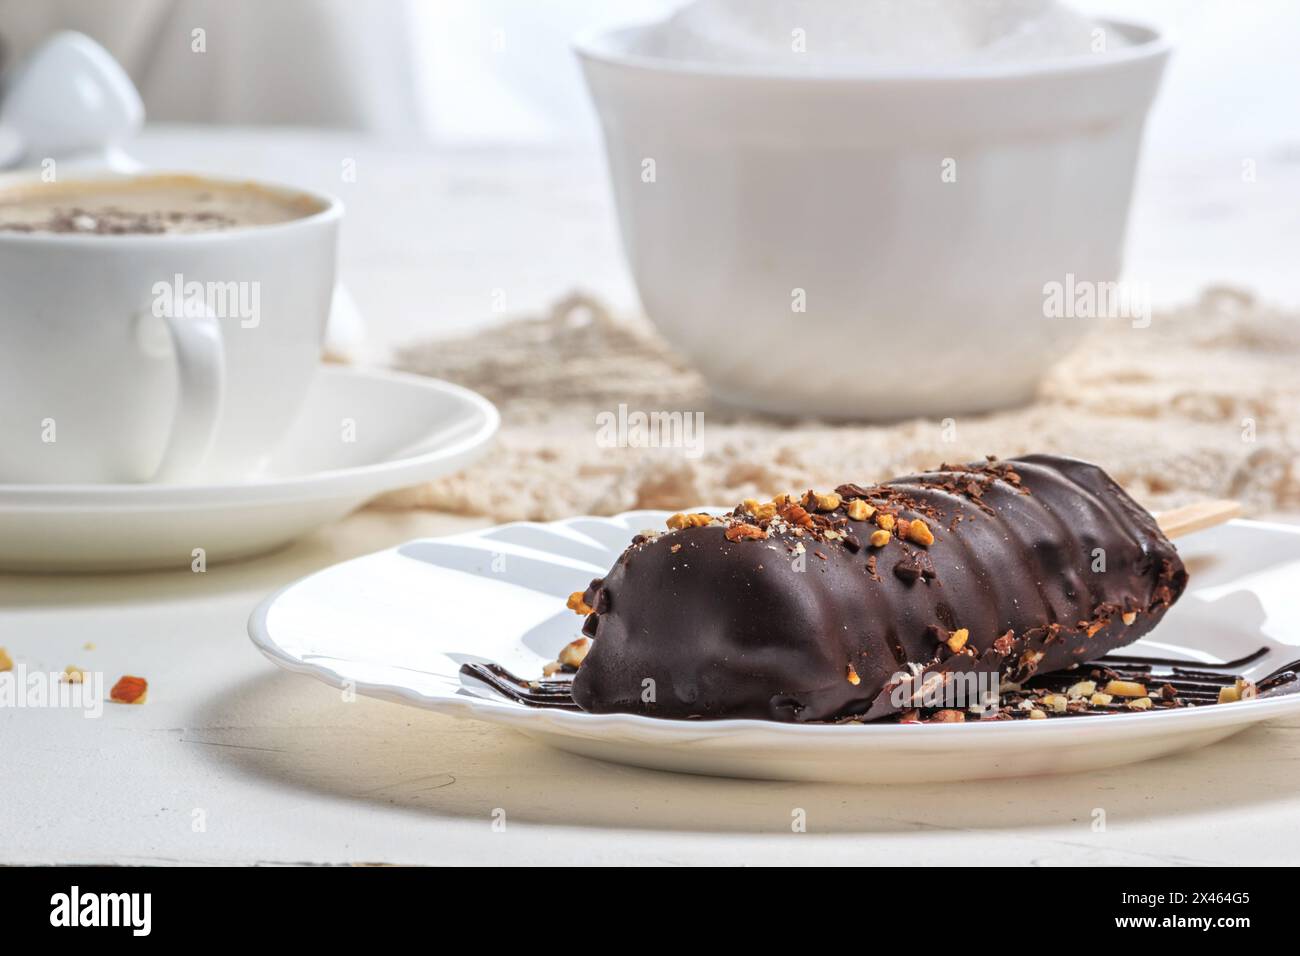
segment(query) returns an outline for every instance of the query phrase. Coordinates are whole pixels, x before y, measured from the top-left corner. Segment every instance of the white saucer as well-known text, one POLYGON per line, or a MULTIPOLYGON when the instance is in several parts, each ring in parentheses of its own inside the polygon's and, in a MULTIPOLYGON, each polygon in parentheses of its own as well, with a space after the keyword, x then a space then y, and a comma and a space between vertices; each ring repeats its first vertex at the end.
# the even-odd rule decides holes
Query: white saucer
POLYGON ((376 495, 455 471, 483 455, 500 422, 495 406, 475 392, 438 380, 390 372, 343 369, 322 366, 298 419, 261 478, 241 483, 206 485, 0 485, 0 569, 23 571, 107 570, 191 566, 196 548, 202 548, 208 564, 270 551, 343 516, 376 495), (353 421, 352 442, 343 438, 344 421, 353 421))
MULTIPOLYGON (((253 642, 277 665, 359 693, 457 716, 504 724, 557 748, 626 764, 704 774, 794 780, 888 783, 946 781, 1088 770, 1136 762, 1218 741, 1262 720, 1300 712, 1300 693, 1218 706, 1076 719, 920 725, 801 725, 749 720, 681 721, 534 708, 507 700, 459 671, 461 663, 491 660, 524 677, 534 677, 578 631, 580 621, 563 606, 565 597, 605 572, 638 529, 662 528, 667 512, 635 512, 612 518, 577 518, 549 524, 516 523, 440 539, 420 540, 321 570, 268 598, 249 620, 253 642)), ((1300 527, 1239 520, 1178 541, 1192 574, 1191 586, 1150 639, 1136 644, 1132 653, 1209 662, 1235 660, 1266 647, 1267 653, 1244 669, 1246 677, 1260 677, 1300 657, 1300 595, 1293 582, 1300 569, 1300 527)))

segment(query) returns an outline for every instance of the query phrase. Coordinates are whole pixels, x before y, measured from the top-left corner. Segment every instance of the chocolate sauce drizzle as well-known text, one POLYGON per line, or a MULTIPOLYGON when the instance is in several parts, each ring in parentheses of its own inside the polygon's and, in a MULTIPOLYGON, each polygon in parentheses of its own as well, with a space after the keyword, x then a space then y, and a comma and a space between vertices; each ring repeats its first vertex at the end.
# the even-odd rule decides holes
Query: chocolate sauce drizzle
POLYGON ((509 700, 535 707, 574 710, 579 709, 572 696, 571 680, 524 680, 496 663, 466 663, 461 666, 460 673, 481 681, 509 700))
MULTIPOLYGON (((1253 653, 1231 661, 1216 663, 1148 657, 1110 655, 1067 671, 1033 677, 1023 687, 1027 690, 1061 694, 1071 685, 1095 672, 1106 679, 1116 679, 1170 687, 1175 691, 1172 700, 1161 702, 1174 707, 1217 706, 1220 688, 1232 686, 1240 679, 1239 670, 1266 655, 1269 649, 1262 647, 1253 653)), ((571 680, 525 680, 495 663, 466 663, 459 669, 463 675, 479 680, 507 699, 530 707, 573 710, 581 710, 573 700, 571 680)), ((1300 659, 1283 665, 1258 681, 1257 687, 1261 697, 1300 692, 1300 659)), ((1048 710, 1047 717, 1103 716, 1109 713, 1152 713, 1170 706, 1158 706, 1149 711, 1132 711, 1119 705, 1060 713, 1048 710)), ((1002 709, 1012 708, 1021 697, 1020 692, 1010 691, 1001 696, 1002 709)), ((896 722, 897 714, 885 718, 880 722, 896 722)))

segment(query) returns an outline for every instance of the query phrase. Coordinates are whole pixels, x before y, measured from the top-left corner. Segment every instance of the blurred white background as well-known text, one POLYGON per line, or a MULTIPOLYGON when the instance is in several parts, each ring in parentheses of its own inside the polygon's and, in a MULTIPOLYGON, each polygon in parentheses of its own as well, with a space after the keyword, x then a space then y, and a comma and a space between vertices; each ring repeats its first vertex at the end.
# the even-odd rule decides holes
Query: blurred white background
MULTIPOLYGON (((577 286, 593 291, 620 309, 636 309, 636 299, 620 253, 593 113, 569 40, 575 32, 601 24, 662 17, 681 0, 30 0, 0 0, 0 62, 7 71, 43 37, 58 29, 78 29, 100 40, 126 67, 144 96, 151 127, 129 150, 148 165, 285 179, 340 194, 349 208, 342 268, 379 350, 412 338, 452 332, 520 311, 535 311, 577 286), (355 180, 340 180, 340 163, 355 161, 355 180), (206 48, 195 53, 197 30, 206 48)), ((1175 42, 1175 53, 1151 116, 1129 231, 1126 278, 1149 283, 1157 305, 1186 301, 1208 284, 1226 280, 1283 304, 1300 305, 1300 271, 1293 267, 1300 234, 1300 112, 1294 101, 1300 86, 1300 3, 1288 0, 1078 0, 1072 5, 1091 16, 1141 20, 1157 26, 1175 42)))
MULTIPOLYGON (((662 16, 681 4, 679 0, 546 0, 445 0, 423 3, 413 0, 418 13, 417 45, 424 53, 424 87, 430 98, 428 135, 446 142, 589 139, 597 135, 577 67, 568 49, 569 37, 580 29, 607 21, 662 16)), ((1296 106, 1296 91, 1300 89, 1300 3, 1286 0, 1079 0, 1070 5, 1091 15, 1144 21, 1158 27, 1175 41, 1176 51, 1149 132, 1149 148, 1170 155, 1213 152, 1229 145, 1233 151, 1262 152, 1285 143, 1300 152, 1300 110, 1296 106)))
MULTIPOLYGON (((0 0, 0 38, 7 67, 51 30, 70 27, 94 36, 124 63, 141 90, 154 121, 332 126, 450 145, 563 143, 594 140, 597 131, 568 41, 576 31, 604 23, 663 16, 682 0, 277 0, 0 0), (192 55, 192 33, 204 29, 208 48, 202 57, 192 55)), ((1300 150, 1300 114, 1293 102, 1300 85, 1300 4, 1289 0, 1077 0, 1071 5, 1089 14, 1143 20, 1164 30, 1178 45, 1148 141, 1153 149, 1202 152, 1231 143, 1233 150, 1264 150, 1285 142, 1300 150)))

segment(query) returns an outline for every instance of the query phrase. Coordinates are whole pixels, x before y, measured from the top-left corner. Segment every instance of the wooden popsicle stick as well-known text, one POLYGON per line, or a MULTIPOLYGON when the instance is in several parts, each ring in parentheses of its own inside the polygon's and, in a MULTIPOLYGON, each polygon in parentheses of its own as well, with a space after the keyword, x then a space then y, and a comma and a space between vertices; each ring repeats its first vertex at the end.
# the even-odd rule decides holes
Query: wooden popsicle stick
POLYGON ((1230 500, 1207 500, 1156 513, 1154 516, 1162 532, 1169 538, 1176 538, 1229 521, 1240 516, 1242 512, 1241 503, 1230 500))

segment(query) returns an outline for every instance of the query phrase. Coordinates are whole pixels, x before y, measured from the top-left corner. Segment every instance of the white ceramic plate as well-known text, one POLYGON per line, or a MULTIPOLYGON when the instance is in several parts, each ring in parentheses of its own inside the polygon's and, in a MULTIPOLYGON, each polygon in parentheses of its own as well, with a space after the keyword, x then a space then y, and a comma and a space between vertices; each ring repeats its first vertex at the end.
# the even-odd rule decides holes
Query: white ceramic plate
POLYGON ((389 372, 322 367, 292 429, 270 460, 263 476, 240 483, 209 485, 156 484, 0 485, 0 569, 27 571, 100 570, 190 566, 194 548, 203 548, 207 563, 246 557, 272 550, 341 517, 378 494, 458 470, 484 454, 500 420, 494 405, 472 391, 435 379, 389 372))
MULTIPOLYGON (((520 676, 534 677, 578 631, 580 620, 563 606, 565 597, 606 571, 637 530, 663 527, 664 512, 635 512, 612 518, 578 518, 549 524, 517 523, 441 539, 420 540, 340 564, 301 580, 267 599, 253 614, 249 627, 254 643, 278 665, 360 693, 457 716, 499 723, 563 750, 639 766, 704 774, 813 781, 926 782, 1080 771, 1140 761, 1218 741, 1256 722, 1300 711, 1300 694, 1197 709, 1060 720, 918 725, 799 725, 750 720, 682 721, 532 708, 506 700, 458 670, 463 662, 494 660, 520 676)), ((1192 586, 1151 638, 1132 647, 1154 656, 1227 661, 1268 649, 1245 673, 1257 678, 1300 656, 1300 527, 1237 520, 1178 542, 1192 573, 1192 586)))

